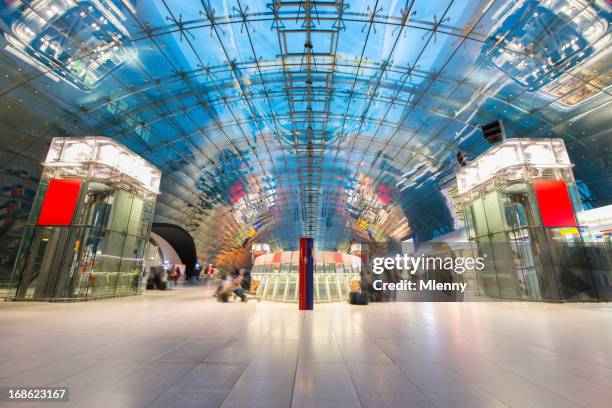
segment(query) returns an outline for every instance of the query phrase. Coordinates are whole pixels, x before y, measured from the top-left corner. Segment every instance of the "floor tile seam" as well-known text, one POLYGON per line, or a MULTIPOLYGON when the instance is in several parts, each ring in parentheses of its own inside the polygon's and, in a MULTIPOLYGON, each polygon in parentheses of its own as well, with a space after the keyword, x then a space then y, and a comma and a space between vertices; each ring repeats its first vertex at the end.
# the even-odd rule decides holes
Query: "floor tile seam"
POLYGON ((364 402, 361 397, 358 390, 355 379, 349 368, 347 361, 341 346, 336 336, 334 336, 334 340, 340 352, 340 354, 342 358, 345 369, 350 378, 353 389, 361 407, 365 408, 364 402))
MULTIPOLYGON (((54 363, 61 360, 52 359, 52 360, 46 362, 24 370, 13 373, 9 375, 3 376, 0 377, 0 380, 13 376, 24 373, 33 369, 38 369, 43 367, 54 363)), ((0 361, 0 365, 13 360, 23 359, 24 358, 28 358, 32 359, 32 357, 27 357, 36 353, 32 353, 24 356, 19 356, 8 359, 1 362, 0 361)), ((67 342, 60 345, 61 346, 67 345, 73 343, 70 341, 67 342)), ((39 350, 40 351, 50 350, 53 349, 53 346, 47 349, 39 350)))
MULTIPOLYGON (((223 400, 219 403, 218 408, 222 406, 229 397, 236 386, 245 373, 251 363, 254 356, 257 352, 257 348, 255 350, 250 357, 248 362, 244 363, 240 363, 244 365, 244 367, 240 375, 236 377, 236 379, 225 396, 224 396, 223 400)), ((229 338, 227 342, 223 343, 225 344, 235 339, 229 338)), ((238 364, 236 363, 226 363, 229 364, 238 364)))
POLYGON ((39 365, 34 366, 27 369, 23 370, 7 375, 0 377, 0 381, 8 378, 11 377, 19 375, 35 369, 39 369, 51 364, 61 360, 51 360, 53 361, 48 361, 39 365))
MULTIPOLYGON (((129 369, 121 376, 114 379, 115 380, 108 384, 106 384, 102 389, 96 390, 100 392, 109 389, 113 389, 116 384, 125 379, 135 374, 139 371, 153 364, 153 362, 150 362, 143 365, 140 365, 131 369, 129 369)), ((170 364, 178 364, 176 363, 167 363, 170 364)), ((80 404, 76 405, 80 407, 80 404)))
MULTIPOLYGON (((173 351, 193 341, 193 339, 189 338, 188 337, 185 341, 177 345, 169 350, 165 353, 160 356, 156 359, 152 361, 151 362, 151 363, 158 362, 162 362, 161 359, 173 351)), ((228 338, 216 348, 212 350, 204 356, 202 360, 197 363, 199 364, 204 363, 205 360, 214 352, 220 349, 228 343, 228 342, 232 339, 228 338)))
MULTIPOLYGON (((115 379, 111 384, 108 384, 101 389, 97 389, 96 391, 101 392, 101 390, 103 390, 107 389, 121 381, 125 378, 126 378, 134 374, 138 371, 146 366, 145 364, 145 366, 141 366, 135 367, 132 369, 127 370, 127 371, 124 375, 120 377, 115 379)), ((79 372, 65 379, 71 378, 80 374, 80 372, 79 372)), ((83 402, 75 405, 77 407, 81 407, 83 402)), ((84 402, 88 402, 87 398, 84 402)), ((88 407, 86 405, 84 408, 88 407)))
MULTIPOLYGON (((150 406, 161 397, 170 389, 180 382, 182 379, 186 377, 198 368, 202 363, 199 363, 187 372, 182 376, 181 376, 169 385, 165 387, 161 387, 162 391, 157 394, 157 396, 150 401, 144 405, 145 408, 150 406)), ((231 387, 228 393, 228 396, 231 391, 231 387)), ((245 368, 246 370, 246 365, 245 368)), ((220 404, 219 407, 221 406, 220 404)))
MULTIPOLYGON (((108 389, 112 387, 116 384, 125 379, 133 375, 139 371, 145 369, 150 366, 157 362, 164 364, 173 364, 180 365, 181 363, 168 362, 164 362, 156 360, 154 360, 142 365, 136 367, 132 370, 128 370, 128 372, 124 375, 116 379, 112 382, 106 385, 103 389, 108 389)), ((185 377, 184 376, 179 378, 181 379, 185 377)), ((194 367, 195 369, 199 364, 194 367)))
POLYGON ((296 384, 298 368, 300 359, 300 354, 302 334, 304 327, 304 323, 306 319, 306 314, 308 311, 300 311, 301 317, 302 317, 300 325, 300 335, 298 340, 296 357, 291 391, 289 403, 289 407, 292 407, 296 384))
POLYGON ((445 407, 440 407, 432 401, 428 395, 415 383, 387 353, 381 348, 363 328, 359 323, 355 323, 364 331, 366 337, 380 349, 380 350, 402 374, 406 380, 412 384, 429 404, 433 408, 447 408, 445 407))
POLYGON ((513 372, 509 370, 504 367, 500 366, 501 369, 532 384, 545 390, 571 403, 584 408, 589 408, 589 407, 581 403, 564 396, 544 385, 537 383, 522 375, 513 372))
POLYGON ((73 377, 78 376, 82 373, 90 369, 92 367, 88 365, 88 366, 66 376, 58 380, 54 379, 52 383, 48 385, 52 386, 55 385, 61 387, 66 385, 60 383, 65 382, 69 379, 73 377))
MULTIPOLYGON (((452 366, 444 362, 436 362, 432 363, 427 364, 433 364, 445 367, 449 371, 455 374, 463 382, 469 386, 477 390, 488 397, 494 400, 500 404, 508 408, 523 408, 521 407, 513 407, 502 401, 477 384, 472 382, 466 377, 459 372, 452 366)), ((400 365, 400 370, 405 373, 405 372, 400 365)), ((445 407, 439 407, 436 405, 437 408, 447 408, 445 407)))
MULTIPOLYGON (((105 344, 102 346, 105 347, 111 345, 115 345, 121 342, 121 338, 116 340, 105 344)), ((69 359, 73 359, 75 357, 79 357, 89 352, 91 352, 86 350, 81 352, 77 353, 69 359)), ((145 343, 148 339, 149 340, 153 341, 158 338, 153 338, 145 339, 147 338, 142 338, 142 339, 145 343)), ((140 343, 140 341, 139 341, 135 343, 140 343)), ((164 353, 162 356, 166 354, 168 353, 164 353)), ((179 347, 177 346, 172 349, 179 347)), ((95 360, 99 360, 97 359, 92 359, 95 360)), ((187 341, 189 340, 185 340, 185 342, 187 341)), ((156 361, 158 360, 154 360, 152 361, 156 361)), ((112 360, 114 359, 109 359, 112 360)), ((130 360, 125 360, 128 361, 130 360)))
MULTIPOLYGON (((507 369, 501 365, 496 363, 492 366, 498 367, 507 373, 517 378, 519 378, 534 386, 546 391, 568 402, 577 406, 585 408, 590 408, 580 403, 575 401, 574 401, 552 390, 547 387, 537 383, 521 375, 511 371, 507 369)), ((448 365, 451 370, 452 370, 460 376, 463 377, 459 371, 455 369, 452 365, 448 365)), ((474 383, 466 378, 467 382, 479 389, 478 385, 474 383)), ((523 408, 518 406, 515 408, 523 408)), ((497 396, 493 398, 498 399, 497 396)), ((502 401, 506 406, 506 403, 502 401)))
POLYGON ((374 343, 384 352, 384 350, 380 344, 379 341, 388 340, 400 340, 404 342, 408 342, 419 349, 424 351, 424 349, 417 343, 412 339, 411 338, 403 337, 398 338, 400 339, 394 338, 371 338, 374 343))
MULTIPOLYGON (((97 389, 96 392, 102 394, 104 390, 108 390, 109 389, 114 390, 113 386, 123 380, 133 375, 139 371, 144 369, 158 361, 152 361, 141 366, 135 367, 127 372, 122 377, 116 378, 113 382, 108 384, 101 389, 97 389)), ((182 376, 175 382, 169 386, 173 386, 177 382, 183 378, 199 365, 198 363, 191 371, 182 376)), ((83 408, 87 408, 89 406, 81 404, 86 404, 90 401, 86 400, 85 401, 77 405, 77 407, 83 406, 83 408)), ((161 362, 159 363, 166 364, 170 364, 183 365, 185 364, 168 362, 169 363, 161 362)), ((158 396, 167 390, 167 388, 158 395, 158 396)))
MULTIPOLYGON (((26 355, 20 355, 4 360, 0 363, 6 362, 17 359, 26 358, 34 358, 29 356, 31 356, 37 353, 51 350, 57 347, 67 346, 68 345, 73 343, 73 341, 67 341, 67 342, 59 344, 60 345, 54 345, 47 348, 44 348, 26 355)), ((5 377, 0 377, 0 378, 4 378, 5 377)))
MULTIPOLYGON (((543 345, 535 343, 516 337, 510 336, 511 339, 531 346, 541 348, 547 351, 557 354, 562 357, 570 358, 574 360, 581 360, 570 354, 560 352, 543 345)), ((493 338, 508 338, 509 336, 505 336, 501 333, 492 329, 489 333, 493 335, 493 338)), ((472 350, 465 345, 470 345, 464 340, 462 340, 460 347, 467 350, 472 350)), ((602 367, 608 369, 612 369, 612 368, 599 364, 587 361, 588 363, 602 367)), ((521 356, 521 360, 525 359, 529 359, 529 356, 523 355, 521 356)), ((418 347, 422 349, 422 347, 417 343, 415 343, 418 347)), ((481 354, 482 356, 486 358, 486 354, 481 354)), ((408 340, 414 342, 412 339, 406 338, 408 340)))
MULTIPOLYGON (((551 352, 559 355, 563 357, 570 358, 574 360, 581 360, 578 358, 571 354, 565 353, 567 352, 558 351, 547 346, 535 343, 516 337, 495 331, 493 333, 497 337, 508 337, 512 339, 532 346, 539 347, 551 352)), ((595 365, 599 366, 603 368, 610 369, 612 370, 612 366, 608 366, 598 363, 586 360, 582 360, 589 363, 595 365)))
MULTIPOLYGON (((488 364, 497 365, 501 362, 491 357, 489 353, 482 353, 478 347, 473 347, 468 343, 461 343, 456 346, 464 351, 469 353, 474 354, 480 359, 488 364)), ((512 362, 517 361, 525 361, 530 359, 524 356, 519 356, 522 357, 518 360, 508 360, 512 362)), ((418 343, 416 343, 417 347, 425 352, 428 351, 418 343)))
MULTIPOLYGON (((588 378, 587 378, 575 373, 563 370, 562 373, 567 374, 571 376, 586 382, 592 385, 603 388, 612 390, 612 384, 606 385, 594 382, 588 378)), ((497 364, 502 367, 514 373, 512 369, 504 367, 505 365, 512 364, 517 362, 519 363, 523 363, 526 361, 517 361, 515 362, 504 362, 497 364)), ((554 370, 554 366, 546 365, 543 367, 546 369, 550 369, 554 370)), ((536 361, 536 364, 543 362, 541 361, 536 361)), ((541 365, 543 364, 538 364, 541 365)))

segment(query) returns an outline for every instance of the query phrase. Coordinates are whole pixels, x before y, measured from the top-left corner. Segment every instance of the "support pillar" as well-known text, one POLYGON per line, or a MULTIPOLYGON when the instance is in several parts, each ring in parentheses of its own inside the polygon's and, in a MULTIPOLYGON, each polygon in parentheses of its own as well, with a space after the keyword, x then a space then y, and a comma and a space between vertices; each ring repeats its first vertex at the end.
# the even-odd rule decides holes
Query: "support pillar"
POLYGON ((300 240, 299 276, 299 310, 313 310, 314 272, 313 240, 313 238, 311 238, 302 237, 300 240))

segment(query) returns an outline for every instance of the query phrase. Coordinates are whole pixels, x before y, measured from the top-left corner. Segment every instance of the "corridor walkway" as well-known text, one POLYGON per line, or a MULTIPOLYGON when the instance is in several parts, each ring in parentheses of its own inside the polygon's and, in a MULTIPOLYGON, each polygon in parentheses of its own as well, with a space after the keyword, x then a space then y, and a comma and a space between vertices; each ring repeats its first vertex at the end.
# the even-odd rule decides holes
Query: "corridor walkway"
POLYGON ((258 302, 221 304, 214 301, 207 288, 186 286, 174 291, 148 293, 143 296, 83 303, 0 303, 0 386, 69 386, 70 403, 36 404, 31 406, 130 407, 394 407, 538 407, 608 407, 612 397, 612 305, 602 304, 457 303, 393 303, 352 306, 345 304, 316 304, 314 312, 298 312, 297 305, 258 302))

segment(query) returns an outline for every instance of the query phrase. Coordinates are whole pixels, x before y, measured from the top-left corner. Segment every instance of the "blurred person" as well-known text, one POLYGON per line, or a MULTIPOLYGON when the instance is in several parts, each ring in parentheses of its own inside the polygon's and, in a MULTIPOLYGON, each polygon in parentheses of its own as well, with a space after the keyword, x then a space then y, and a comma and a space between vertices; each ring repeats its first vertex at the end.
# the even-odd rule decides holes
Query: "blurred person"
MULTIPOLYGON (((233 281, 233 293, 239 297, 240 297, 241 301, 243 302, 247 302, 248 300, 245 294, 245 293, 248 289, 245 290, 244 286, 244 282, 245 282, 244 276, 242 276, 239 270, 236 270, 233 281)), ((249 286, 250 288, 250 284, 249 282, 249 286)))
POLYGON ((217 288, 214 295, 219 302, 228 302, 231 295, 234 294, 240 298, 243 303, 248 301, 246 294, 248 291, 244 289, 243 284, 243 277, 237 269, 231 275, 227 274, 221 282, 217 288))
POLYGON ((219 278, 219 283, 213 296, 216 297, 218 301, 227 302, 229 295, 227 291, 232 281, 231 277, 223 271, 218 271, 217 277, 219 278))
POLYGON ((248 270, 244 270, 241 283, 241 287, 248 293, 249 293, 251 289, 252 279, 251 272, 248 270))
POLYGON ((174 281, 174 286, 177 287, 178 287, 178 280, 182 274, 181 273, 180 269, 177 265, 176 267, 172 268, 169 274, 168 275, 171 280, 174 281))

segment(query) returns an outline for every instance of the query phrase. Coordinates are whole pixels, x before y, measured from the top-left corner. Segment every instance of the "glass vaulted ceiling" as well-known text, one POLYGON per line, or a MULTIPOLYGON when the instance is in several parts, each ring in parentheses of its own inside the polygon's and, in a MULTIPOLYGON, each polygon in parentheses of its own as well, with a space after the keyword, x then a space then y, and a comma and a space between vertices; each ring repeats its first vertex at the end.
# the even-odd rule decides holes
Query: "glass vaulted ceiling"
POLYGON ((38 148, 42 152, 52 136, 94 134, 114 137, 158 166, 164 173, 155 221, 181 224, 195 236, 201 259, 208 261, 256 240, 291 249, 300 236, 311 235, 320 249, 344 248, 351 239, 395 242, 412 233, 422 241, 456 228, 458 212, 453 209, 452 177, 457 167, 455 155, 459 147, 471 158, 486 149, 478 126, 501 117, 510 137, 564 137, 574 161, 586 205, 602 205, 611 201, 610 106, 610 1, 552 0, 539 1, 495 0, 336 0, 321 1, 47 0, 31 1, 5 0, 1 6, 1 88, 5 131, 15 135, 7 151, 26 157, 38 148), (30 131, 38 121, 54 129, 30 131))

